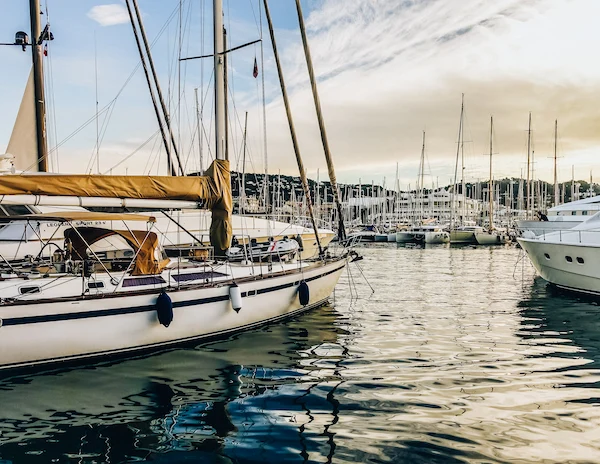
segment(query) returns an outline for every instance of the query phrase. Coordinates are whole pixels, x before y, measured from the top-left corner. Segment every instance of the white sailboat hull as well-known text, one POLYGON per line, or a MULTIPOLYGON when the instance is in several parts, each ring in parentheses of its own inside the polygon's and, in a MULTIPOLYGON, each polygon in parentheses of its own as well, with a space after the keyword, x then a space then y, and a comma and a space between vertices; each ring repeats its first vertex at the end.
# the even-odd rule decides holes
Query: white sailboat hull
POLYGON ((506 234, 481 232, 482 233, 475 233, 475 237, 477 244, 482 245, 501 245, 506 244, 507 238, 506 234))
POLYGON ((61 298, 13 303, 5 302, 0 308, 0 369, 17 368, 89 358, 95 358, 143 350, 148 350, 183 342, 215 337, 286 317, 320 305, 329 298, 347 262, 343 259, 314 266, 265 279, 238 281, 242 296, 242 309, 237 313, 232 307, 229 297, 231 280, 211 286, 166 289, 173 303, 173 322, 166 328, 157 319, 156 301, 161 288, 141 294, 106 294, 94 297, 61 298), (302 279, 307 283, 310 294, 308 304, 302 305, 299 300, 298 289, 302 279))
POLYGON ((425 238, 424 233, 420 232, 402 231, 396 232, 396 243, 419 243, 424 242, 425 238))
POLYGON ((442 244, 450 242, 450 236, 448 232, 444 231, 436 231, 432 232, 425 232, 425 243, 430 244, 442 244))
POLYGON ((450 242, 453 243, 472 244, 476 243, 475 232, 471 231, 460 230, 451 230, 450 235, 450 242))

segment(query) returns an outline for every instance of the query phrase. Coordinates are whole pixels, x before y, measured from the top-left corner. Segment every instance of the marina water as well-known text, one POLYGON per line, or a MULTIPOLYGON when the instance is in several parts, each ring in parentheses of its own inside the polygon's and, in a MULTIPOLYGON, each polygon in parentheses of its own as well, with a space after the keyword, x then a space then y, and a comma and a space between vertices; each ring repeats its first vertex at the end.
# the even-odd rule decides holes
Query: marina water
POLYGON ((336 289, 335 303, 285 322, 193 347, 182 348, 144 357, 42 373, 5 377, 0 382, 0 457, 2 463, 110 463, 148 461, 164 463, 397 462, 521 462, 600 462, 600 310, 594 302, 553 292, 534 272, 521 250, 515 247, 453 247, 403 248, 386 244, 361 247, 361 271, 353 264, 336 289))

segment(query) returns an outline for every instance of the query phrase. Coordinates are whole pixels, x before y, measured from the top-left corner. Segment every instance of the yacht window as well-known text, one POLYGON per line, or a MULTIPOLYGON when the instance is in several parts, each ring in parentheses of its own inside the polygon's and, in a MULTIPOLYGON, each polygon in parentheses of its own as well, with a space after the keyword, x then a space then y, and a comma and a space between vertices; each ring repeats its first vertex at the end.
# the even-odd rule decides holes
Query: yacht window
POLYGON ((36 286, 24 286, 19 288, 19 293, 22 294, 26 294, 39 293, 41 292, 40 287, 36 286))
POLYGON ((89 289, 93 289, 104 288, 104 282, 100 281, 96 282, 90 282, 88 283, 88 287, 89 289))
POLYGON ((23 205, 3 205, 8 214, 12 216, 24 215, 31 214, 30 210, 27 206, 23 205))
POLYGON ((579 264, 584 264, 584 259, 580 257, 577 257, 576 259, 579 264))
POLYGON ((585 211, 582 211, 582 215, 588 215, 588 211, 587 210, 583 210, 585 211))
POLYGON ((544 253, 545 258, 549 260, 550 259, 550 255, 548 253, 544 253))
POLYGON ((571 215, 575 216, 573 215, 577 215, 577 212, 576 211, 572 211, 571 214, 571 215))
POLYGON ((566 261, 570 263, 574 261, 573 260, 571 256, 565 256, 566 261))

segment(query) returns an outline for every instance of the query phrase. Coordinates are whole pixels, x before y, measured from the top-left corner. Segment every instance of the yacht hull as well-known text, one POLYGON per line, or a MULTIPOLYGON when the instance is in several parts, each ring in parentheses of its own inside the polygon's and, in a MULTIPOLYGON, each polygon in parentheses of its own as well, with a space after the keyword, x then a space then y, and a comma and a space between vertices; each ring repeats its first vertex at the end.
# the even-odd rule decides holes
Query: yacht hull
POLYGON ((321 305, 329 298, 346 264, 346 259, 316 264, 298 271, 282 273, 267 279, 241 279, 236 282, 241 291, 242 307, 237 313, 233 308, 229 295, 232 280, 215 285, 184 288, 164 288, 173 302, 173 320, 167 328, 159 323, 157 313, 157 296, 163 289, 137 294, 107 294, 95 296, 14 302, 4 302, 0 307, 0 369, 19 368, 92 358, 99 358, 155 349, 184 342, 217 337, 287 317, 321 305), (305 305, 300 303, 299 287, 302 280, 308 285, 309 297, 305 305))
POLYGON ((600 246, 595 246, 550 242, 539 239, 531 239, 517 238, 518 242, 526 252, 532 263, 542 278, 554 285, 568 290, 591 294, 600 295, 600 269, 597 264, 600 260, 600 246))

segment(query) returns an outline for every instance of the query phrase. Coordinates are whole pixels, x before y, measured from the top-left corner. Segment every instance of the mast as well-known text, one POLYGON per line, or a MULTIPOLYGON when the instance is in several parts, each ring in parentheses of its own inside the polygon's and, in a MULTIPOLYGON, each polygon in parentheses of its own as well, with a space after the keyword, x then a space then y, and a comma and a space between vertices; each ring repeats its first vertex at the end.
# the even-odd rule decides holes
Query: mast
POLYGON ((529 114, 528 135, 527 146, 527 162, 526 185, 526 199, 525 203, 526 211, 526 219, 530 219, 530 192, 531 188, 530 183, 530 175, 531 153, 531 111, 529 114))
POLYGON ((214 48, 215 98, 215 130, 216 138, 215 157, 219 160, 226 160, 227 156, 225 148, 226 125, 225 120, 225 87, 224 38, 223 29, 222 0, 213 0, 214 48))
POLYGON ((554 206, 557 206, 559 203, 559 196, 557 176, 557 120, 555 120, 554 146, 554 206))
MULTIPOLYGON (((320 241, 318 229, 314 215, 311 197, 305 170, 299 148, 289 102, 278 52, 270 13, 268 4, 268 0, 263 0, 271 41, 275 58, 278 75, 281 89, 293 146, 302 183, 309 213, 315 235, 316 242, 319 250, 319 256, 323 256, 324 252, 320 241)), ((222 0, 213 0, 220 4, 222 0)))
POLYGON ((425 142, 425 131, 423 131, 421 158, 420 169, 421 167, 420 178, 420 193, 421 203, 420 207, 421 219, 421 224, 424 220, 424 164, 425 142))
POLYGON ((144 72, 153 106, 161 134, 161 135, 165 149, 167 160, 167 170, 170 175, 175 175, 175 171, 172 165, 172 161, 170 148, 162 121, 159 108, 156 99, 147 65, 145 56, 144 56, 140 39, 137 30, 133 14, 129 1, 126 1, 126 5, 138 51, 144 72))
POLYGON ((493 116, 489 119, 491 120, 490 129, 490 169, 489 192, 489 230, 494 230, 493 219, 493 201, 494 185, 492 175, 492 167, 493 145, 493 116))
POLYGON ((243 150, 242 173, 242 181, 241 185, 242 187, 242 191, 240 196, 241 200, 241 209, 240 207, 241 214, 245 214, 246 192, 245 193, 246 184, 245 186, 246 164, 247 140, 247 129, 248 113, 246 110, 245 115, 244 129, 243 140, 243 150))
MULTIPOLYGON (((147 38, 138 6, 137 0, 132 0, 140 31, 150 66, 151 71, 164 118, 170 137, 171 143, 178 165, 181 175, 184 174, 183 168, 171 126, 170 117, 165 104, 152 57, 149 44, 147 38)), ((169 152, 167 152, 169 157, 170 171, 173 176, 176 171, 174 167, 173 168, 169 152)))
POLYGON ((34 81, 34 86, 36 117, 37 150, 38 168, 39 172, 47 172, 48 165, 47 160, 48 152, 46 134, 45 105, 43 65, 42 34, 40 17, 41 13, 40 9, 39 0, 30 0, 30 13, 32 53, 34 81))
POLYGON ((319 127, 328 170, 328 173, 332 189, 334 201, 338 212, 338 238, 343 241, 346 237, 341 205, 334 166, 329 146, 324 122, 322 114, 320 101, 316 83, 311 55, 306 35, 304 21, 301 7, 300 0, 296 0, 296 5, 304 51, 308 70, 319 127))
POLYGON ((461 110, 459 124, 459 128, 457 148, 457 153, 456 157, 454 179, 453 194, 452 198, 450 216, 450 230, 455 229, 454 219, 456 204, 457 177, 458 163, 459 159, 462 136, 462 131, 464 108, 464 92, 461 96, 461 110))

